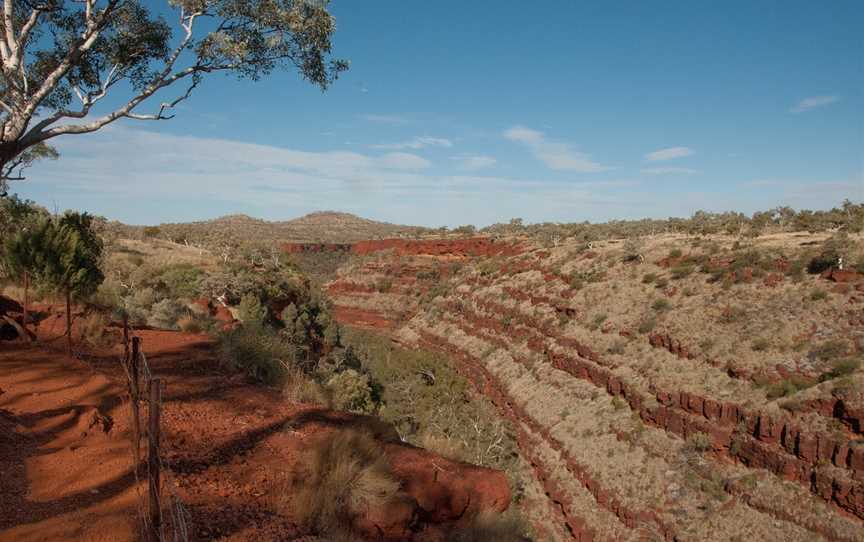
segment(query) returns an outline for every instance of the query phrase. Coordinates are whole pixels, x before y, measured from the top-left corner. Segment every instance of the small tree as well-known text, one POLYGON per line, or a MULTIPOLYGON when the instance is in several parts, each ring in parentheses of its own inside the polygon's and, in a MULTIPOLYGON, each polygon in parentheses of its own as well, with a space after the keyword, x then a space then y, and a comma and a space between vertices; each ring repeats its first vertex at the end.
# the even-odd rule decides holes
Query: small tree
POLYGON ((22 225, 19 231, 4 241, 0 255, 0 265, 8 276, 18 279, 24 290, 24 297, 22 301, 23 315, 23 326, 25 330, 28 320, 29 290, 34 278, 40 272, 42 260, 47 249, 46 244, 51 225, 47 219, 40 222, 22 225))
POLYGON ((105 278, 99 267, 103 247, 101 241, 93 229, 93 217, 86 213, 68 213, 58 220, 50 221, 46 233, 45 251, 39 256, 42 261, 41 280, 51 289, 65 296, 66 312, 66 327, 67 345, 70 352, 72 348, 72 317, 71 306, 73 298, 78 299, 93 294, 105 278))

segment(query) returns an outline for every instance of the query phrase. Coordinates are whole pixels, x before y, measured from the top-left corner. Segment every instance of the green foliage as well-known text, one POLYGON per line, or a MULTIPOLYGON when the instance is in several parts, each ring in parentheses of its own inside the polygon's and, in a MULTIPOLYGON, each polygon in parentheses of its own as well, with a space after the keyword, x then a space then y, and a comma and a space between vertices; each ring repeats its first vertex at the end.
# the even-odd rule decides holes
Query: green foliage
POLYGON ((647 284, 649 284, 653 282, 657 279, 657 274, 652 272, 650 273, 646 273, 643 277, 642 279, 642 283, 647 284))
POLYGON ((692 273, 694 269, 692 265, 685 264, 677 266, 672 269, 672 278, 678 280, 682 279, 688 276, 692 273))
POLYGON ((352 369, 348 369, 334 375, 325 383, 331 394, 334 408, 364 414, 371 414, 375 409, 375 403, 373 397, 373 392, 368 375, 360 373, 352 369))
POLYGON ((145 238, 155 238, 160 236, 161 232, 160 228, 156 226, 148 226, 143 229, 143 234, 145 238))
POLYGON ((835 360, 832 363, 832 368, 828 371, 820 376, 820 381, 825 381, 837 378, 842 378, 852 374, 861 367, 861 359, 857 358, 844 358, 835 360))
POLYGON ((161 329, 169 329, 174 330, 179 329, 178 322, 185 312, 184 306, 174 299, 167 298, 153 304, 147 322, 148 325, 161 329))
POLYGON ((826 299, 828 295, 826 291, 817 288, 811 291, 808 298, 812 301, 818 301, 826 299))
POLYGON ((688 436, 685 445, 686 449, 696 453, 704 453, 712 448, 712 444, 710 436, 703 432, 697 432, 688 436))
POLYGON ((669 251, 668 256, 670 258, 680 258, 683 254, 681 249, 676 248, 669 251))
POLYGON ((287 379, 294 352, 281 338, 276 332, 262 326, 241 326, 219 336, 218 347, 220 358, 226 365, 242 370, 256 380, 269 385, 281 385, 287 379))
POLYGON ((848 344, 845 340, 835 339, 826 341, 812 348, 809 353, 810 358, 822 361, 830 361, 845 356, 848 351, 848 344))
POLYGON ((167 296, 174 298, 192 298, 197 297, 200 293, 200 284, 205 274, 203 270, 189 264, 171 265, 163 271, 157 280, 165 287, 167 296))
POLYGON ((241 298, 238 308, 238 319, 245 324, 252 326, 262 326, 267 316, 267 309, 262 304, 260 299, 253 295, 247 294, 241 298))
POLYGON ((379 280, 376 284, 376 290, 380 293, 384 293, 389 292, 392 288, 393 284, 391 279, 387 278, 384 278, 379 280))
POLYGON ((759 337, 752 342, 751 345, 752 350, 759 352, 767 350, 770 346, 770 341, 763 337, 759 337))
POLYGON ((658 312, 663 312, 671 309, 671 305, 668 300, 662 298, 658 298, 652 303, 651 308, 658 312))
POLYGON ((638 326, 638 333, 645 334, 651 332, 656 326, 656 320, 653 316, 643 319, 638 326))
POLYGON ((493 407, 484 397, 469 395, 466 381, 451 369, 447 360, 435 353, 419 350, 407 350, 393 346, 388 339, 367 332, 351 329, 346 331, 345 341, 356 353, 361 366, 360 371, 370 375, 370 383, 380 404, 378 415, 387 422, 394 424, 401 436, 416 445, 422 445, 424 437, 453 443, 459 450, 459 457, 481 465, 507 470, 515 465, 516 444, 512 429, 498 418, 493 407))
POLYGON ((768 386, 766 393, 767 399, 776 399, 782 397, 788 397, 798 392, 813 386, 816 382, 802 377, 793 376, 768 386))

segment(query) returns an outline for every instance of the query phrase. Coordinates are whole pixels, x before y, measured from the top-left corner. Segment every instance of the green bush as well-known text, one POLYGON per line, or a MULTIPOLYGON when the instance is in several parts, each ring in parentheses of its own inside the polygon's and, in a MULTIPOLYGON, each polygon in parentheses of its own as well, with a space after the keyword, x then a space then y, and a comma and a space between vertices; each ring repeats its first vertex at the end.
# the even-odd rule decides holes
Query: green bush
POLYGON ((352 369, 348 369, 334 375, 328 380, 326 386, 331 394, 333 407, 339 410, 344 410, 364 414, 369 414, 373 412, 376 406, 373 397, 373 392, 368 375, 362 374, 352 369))
POLYGON ((680 258, 683 254, 681 249, 675 249, 669 250, 668 257, 671 258, 680 258))
POLYGON ((752 342, 751 346, 752 350, 760 352, 767 350, 770 346, 770 341, 763 337, 759 337, 752 342))
POLYGON ((848 345, 846 341, 838 339, 826 341, 811 349, 809 353, 809 357, 822 361, 829 361, 837 358, 844 357, 847 353, 848 345))
POLYGON ((696 432, 687 437, 686 444, 687 449, 697 453, 702 453, 712 449, 712 444, 710 436, 703 432, 696 432))
POLYGON ((817 301, 827 299, 828 295, 826 291, 819 289, 815 289, 810 292, 809 299, 812 301, 817 301))
POLYGON ((252 325, 262 325, 266 318, 267 314, 266 307, 263 306, 260 299, 256 296, 251 294, 247 294, 241 298, 238 308, 238 319, 245 324, 252 325))
POLYGON ((656 326, 656 320, 653 316, 648 318, 644 319, 639 323, 638 329, 639 333, 645 334, 651 332, 656 326))
POLYGON ((854 358, 846 358, 842 359, 836 360, 832 363, 832 369, 820 376, 820 381, 825 381, 850 375, 859 369, 861 365, 861 360, 854 358))
POLYGON ((164 299, 152 305, 147 324, 150 326, 161 329, 170 329, 174 330, 179 329, 177 323, 180 318, 185 314, 185 307, 177 301, 172 299, 164 299))
POLYGON ((688 265, 683 265, 677 266, 672 269, 672 278, 676 280, 682 279, 692 274, 693 270, 694 269, 692 265, 688 265))
POLYGON ((667 299, 659 298, 652 303, 651 308, 656 311, 661 312, 666 311, 671 309, 671 305, 667 299))
POLYGON ((653 273, 646 273, 644 276, 643 274, 642 283, 647 284, 649 284, 653 282, 657 279, 657 274, 652 272, 653 273))
POLYGON ((244 325, 224 333, 219 337, 218 348, 220 359, 228 366, 243 370, 253 378, 268 385, 282 385, 289 373, 295 354, 291 345, 286 343, 273 331, 262 326, 244 325))
POLYGON ((789 378, 768 386, 766 393, 767 399, 776 399, 782 397, 786 397, 813 386, 815 382, 805 378, 793 376, 789 378))
POLYGON ((164 270, 160 275, 158 279, 164 285, 167 290, 167 296, 175 298, 192 298, 197 297, 200 293, 200 284, 205 272, 199 268, 186 264, 181 264, 172 266, 164 270))

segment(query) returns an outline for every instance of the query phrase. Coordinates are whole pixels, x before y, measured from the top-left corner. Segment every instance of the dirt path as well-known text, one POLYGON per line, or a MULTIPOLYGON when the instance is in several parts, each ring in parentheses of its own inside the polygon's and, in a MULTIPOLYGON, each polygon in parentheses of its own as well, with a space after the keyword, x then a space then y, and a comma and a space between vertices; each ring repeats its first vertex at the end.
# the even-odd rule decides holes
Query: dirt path
MULTIPOLYGON (((0 500, 0 540, 135 540, 138 490, 133 472, 129 439, 128 404, 123 401, 122 375, 116 357, 108 354, 85 363, 50 350, 0 343, 0 500)), ((168 482, 186 505, 194 530, 192 539, 292 539, 298 531, 290 521, 271 512, 273 497, 261 488, 274 486, 266 480, 274 475, 273 464, 294 464, 290 457, 296 446, 282 430, 287 422, 304 411, 283 402, 277 392, 248 384, 241 376, 226 374, 216 363, 207 338, 168 332, 141 331, 144 346, 153 374, 165 381, 163 421, 165 460, 172 472, 168 482)))
POLYGON ((115 429, 104 415, 117 418, 121 389, 108 378, 91 370, 85 364, 33 348, 13 348, 0 342, 0 445, 0 540, 128 540, 132 538, 135 493, 128 439, 112 438, 115 429))

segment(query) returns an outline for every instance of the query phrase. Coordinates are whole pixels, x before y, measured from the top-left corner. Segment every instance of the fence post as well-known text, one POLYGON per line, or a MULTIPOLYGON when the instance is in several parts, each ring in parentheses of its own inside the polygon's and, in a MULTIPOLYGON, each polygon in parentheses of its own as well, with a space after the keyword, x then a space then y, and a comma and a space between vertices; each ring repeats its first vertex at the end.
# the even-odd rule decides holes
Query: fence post
POLYGON ((149 443, 148 466, 149 492, 149 528, 147 542, 159 542, 161 530, 160 475, 160 462, 159 458, 161 393, 161 379, 151 379, 149 385, 149 422, 148 439, 149 443))
POLYGON ((140 399, 139 379, 140 337, 132 337, 132 349, 129 366, 130 378, 130 400, 132 420, 132 438, 134 462, 134 469, 137 474, 141 460, 140 447, 141 430, 140 425, 139 399, 140 399))

